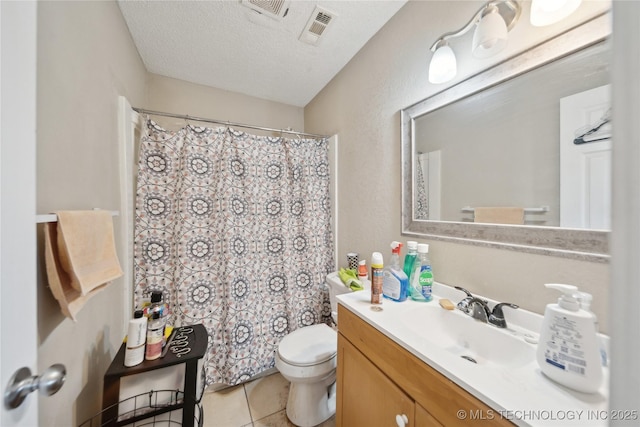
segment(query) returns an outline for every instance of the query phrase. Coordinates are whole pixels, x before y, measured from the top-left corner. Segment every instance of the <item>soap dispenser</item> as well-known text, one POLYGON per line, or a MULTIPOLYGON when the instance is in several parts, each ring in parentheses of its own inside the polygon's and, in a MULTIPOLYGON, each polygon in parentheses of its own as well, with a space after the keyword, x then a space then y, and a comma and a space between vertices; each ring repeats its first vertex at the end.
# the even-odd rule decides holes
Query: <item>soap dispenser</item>
POLYGON ((577 298, 578 288, 572 285, 558 284, 544 284, 548 288, 557 290, 563 293, 556 303, 548 304, 546 307, 537 350, 537 361, 543 373, 551 379, 567 387, 581 392, 590 393, 596 393, 601 385, 603 377, 598 339, 596 333, 594 314, 581 308, 577 298))

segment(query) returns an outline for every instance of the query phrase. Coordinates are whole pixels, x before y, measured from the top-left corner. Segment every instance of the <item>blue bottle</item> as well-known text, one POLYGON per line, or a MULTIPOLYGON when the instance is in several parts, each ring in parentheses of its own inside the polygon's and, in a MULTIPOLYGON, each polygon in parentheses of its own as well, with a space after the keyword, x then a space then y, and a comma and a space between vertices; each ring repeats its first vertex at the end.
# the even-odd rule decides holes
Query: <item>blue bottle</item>
POLYGON ((383 275, 383 295, 387 298, 399 302, 406 301, 408 294, 409 281, 407 276, 400 267, 399 255, 401 250, 402 244, 399 242, 395 241, 391 243, 392 254, 389 266, 385 267, 383 275))

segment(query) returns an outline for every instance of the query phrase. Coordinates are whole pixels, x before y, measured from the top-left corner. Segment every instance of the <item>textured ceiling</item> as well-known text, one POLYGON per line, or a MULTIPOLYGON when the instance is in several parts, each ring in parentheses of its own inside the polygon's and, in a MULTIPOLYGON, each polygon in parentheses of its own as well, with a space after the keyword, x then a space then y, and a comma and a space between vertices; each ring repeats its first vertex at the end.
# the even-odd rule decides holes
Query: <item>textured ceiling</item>
POLYGON ((147 71, 161 75, 301 107, 306 105, 349 61, 376 32, 405 4, 406 0, 367 1, 363 0, 335 1, 310 1, 292 0, 287 15, 279 21, 257 13, 242 5, 240 0, 213 1, 119 0, 119 5, 147 71), (299 37, 317 5, 337 15, 315 46, 300 42, 299 37))

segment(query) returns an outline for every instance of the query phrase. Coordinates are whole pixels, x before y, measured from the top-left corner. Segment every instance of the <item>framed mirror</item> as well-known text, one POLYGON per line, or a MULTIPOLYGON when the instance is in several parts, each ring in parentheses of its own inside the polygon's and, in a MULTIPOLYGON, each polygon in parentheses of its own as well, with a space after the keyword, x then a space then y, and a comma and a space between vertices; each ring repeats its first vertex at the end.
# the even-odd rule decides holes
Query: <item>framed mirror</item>
POLYGON ((401 111, 402 173, 402 233, 406 235, 601 262, 608 261, 608 230, 610 222, 610 156, 611 142, 608 104, 610 52, 607 38, 609 30, 608 16, 602 15, 401 111), (598 212, 581 212, 589 207, 578 206, 575 187, 582 188, 584 184, 572 182, 577 174, 567 162, 566 145, 571 150, 587 147, 593 152, 599 143, 609 150, 592 163, 585 179, 595 182, 593 192, 602 198, 592 204, 598 212), (602 95, 597 104, 590 104, 574 114, 576 102, 585 103, 597 89, 602 95), (510 215, 509 211, 515 211, 518 221, 485 219, 482 214, 510 215), (591 121, 578 127, 576 120, 591 121))

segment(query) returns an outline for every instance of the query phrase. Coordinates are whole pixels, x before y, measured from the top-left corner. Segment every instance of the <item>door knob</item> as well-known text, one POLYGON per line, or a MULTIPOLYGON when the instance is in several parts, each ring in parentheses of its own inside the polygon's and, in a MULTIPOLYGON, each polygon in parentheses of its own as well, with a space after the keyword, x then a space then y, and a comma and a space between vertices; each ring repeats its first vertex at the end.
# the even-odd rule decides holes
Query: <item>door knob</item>
POLYGON ((45 370, 40 376, 32 375, 29 368, 23 367, 16 371, 10 380, 5 391, 4 398, 5 409, 14 409, 20 406, 28 394, 38 389, 41 394, 49 396, 55 394, 63 385, 66 378, 66 369, 64 365, 60 364, 54 364, 45 370))
POLYGON ((409 423, 408 417, 404 414, 399 414, 397 415, 396 416, 396 422, 398 427, 405 427, 405 425, 409 423))

